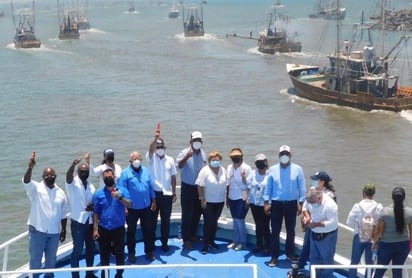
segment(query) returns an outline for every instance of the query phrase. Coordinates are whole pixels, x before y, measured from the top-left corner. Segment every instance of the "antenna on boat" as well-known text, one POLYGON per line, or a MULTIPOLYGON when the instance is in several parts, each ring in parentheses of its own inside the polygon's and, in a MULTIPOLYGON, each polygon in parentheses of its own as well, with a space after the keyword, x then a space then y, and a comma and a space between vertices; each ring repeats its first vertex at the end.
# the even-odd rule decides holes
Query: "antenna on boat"
POLYGON ((11 6, 12 16, 12 20, 15 28, 16 30, 16 25, 15 14, 13 1, 11 0, 11 6))
POLYGON ((35 0, 33 0, 32 3, 32 30, 34 33, 35 23, 35 0))

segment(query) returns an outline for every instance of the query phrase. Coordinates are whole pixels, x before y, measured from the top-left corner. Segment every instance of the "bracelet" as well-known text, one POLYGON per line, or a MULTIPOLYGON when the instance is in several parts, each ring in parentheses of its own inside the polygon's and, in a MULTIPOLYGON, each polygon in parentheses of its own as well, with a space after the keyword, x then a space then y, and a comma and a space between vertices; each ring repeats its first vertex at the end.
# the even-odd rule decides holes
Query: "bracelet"
POLYGON ((122 195, 121 197, 118 198, 119 201, 122 201, 123 199, 122 195))

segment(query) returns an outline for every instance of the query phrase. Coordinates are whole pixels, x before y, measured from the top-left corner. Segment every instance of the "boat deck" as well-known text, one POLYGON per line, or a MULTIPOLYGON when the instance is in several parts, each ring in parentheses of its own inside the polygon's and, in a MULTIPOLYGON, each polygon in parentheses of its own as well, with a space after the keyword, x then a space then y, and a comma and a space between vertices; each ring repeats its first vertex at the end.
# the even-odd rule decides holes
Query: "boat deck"
MULTIPOLYGON (((214 277, 254 277, 254 269, 247 264, 252 264, 256 265, 257 273, 257 277, 287 277, 287 273, 291 267, 291 263, 283 253, 279 259, 277 267, 268 267, 268 263, 271 257, 261 253, 256 254, 252 252, 254 246, 248 246, 243 250, 237 251, 227 248, 228 241, 220 240, 215 240, 219 247, 219 250, 212 250, 207 254, 202 254, 201 250, 203 246, 202 242, 194 243, 191 252, 182 248, 182 240, 177 238, 172 238, 168 240, 170 249, 167 253, 161 250, 161 244, 159 240, 156 241, 155 260, 151 261, 146 258, 143 249, 143 243, 137 243, 136 248, 136 261, 133 265, 127 261, 127 248, 125 248, 127 269, 123 273, 123 278, 136 277, 138 272, 139 277, 194 277, 198 278, 205 277, 209 278, 214 277), (133 266, 139 266, 139 268, 128 268, 133 266)), ((67 277, 71 277, 71 273, 55 273, 55 278, 67 277)), ((100 259, 98 253, 95 257, 95 265, 99 266, 100 259)), ((111 260, 111 265, 115 266, 115 259, 112 255, 111 260)), ((110 277, 114 277, 116 271, 110 270, 110 277)), ((80 267, 85 267, 85 261, 81 260, 80 267)), ((309 277, 308 264, 306 268, 307 277, 309 277)), ((346 277, 339 274, 335 274, 335 277, 346 277)), ((84 278, 84 272, 80 272, 80 276, 84 278)), ((67 265, 62 268, 68 268, 71 266, 67 265)), ((101 273, 96 272, 97 277, 101 273)))

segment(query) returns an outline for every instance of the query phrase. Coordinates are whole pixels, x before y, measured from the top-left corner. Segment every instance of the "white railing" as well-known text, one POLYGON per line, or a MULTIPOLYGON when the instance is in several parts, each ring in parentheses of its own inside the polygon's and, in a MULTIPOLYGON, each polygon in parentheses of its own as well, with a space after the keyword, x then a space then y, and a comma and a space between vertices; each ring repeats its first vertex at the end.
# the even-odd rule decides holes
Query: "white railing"
MULTIPOLYGON (((126 270, 149 269, 153 268, 157 270, 161 268, 166 269, 173 269, 173 272, 177 274, 178 277, 183 277, 188 275, 185 270, 191 273, 189 269, 192 268, 219 268, 226 269, 231 268, 242 269, 246 268, 251 269, 252 275, 249 277, 257 278, 257 264, 161 264, 159 265, 134 265, 112 266, 87 267, 73 268, 46 269, 13 271, 2 271, 0 274, 0 278, 13 277, 18 277, 22 275, 28 275, 29 278, 32 278, 34 274, 47 273, 69 273, 73 271, 99 271, 103 270, 105 273, 105 277, 109 277, 109 270, 114 270, 121 269, 126 270)), ((244 274, 244 270, 234 276, 240 276, 244 274)))
POLYGON ((10 245, 28 236, 28 231, 25 232, 11 239, 0 245, 0 252, 4 250, 3 256, 3 260, 2 271, 6 271, 7 270, 8 260, 9 249, 10 245))
POLYGON ((311 265, 310 270, 310 277, 316 277, 316 270, 325 269, 331 269, 335 270, 339 269, 343 270, 354 269, 362 268, 367 270, 365 277, 366 278, 371 278, 373 270, 380 269, 402 269, 403 271, 402 277, 404 278, 408 278, 409 276, 408 269, 412 269, 412 265, 311 265))

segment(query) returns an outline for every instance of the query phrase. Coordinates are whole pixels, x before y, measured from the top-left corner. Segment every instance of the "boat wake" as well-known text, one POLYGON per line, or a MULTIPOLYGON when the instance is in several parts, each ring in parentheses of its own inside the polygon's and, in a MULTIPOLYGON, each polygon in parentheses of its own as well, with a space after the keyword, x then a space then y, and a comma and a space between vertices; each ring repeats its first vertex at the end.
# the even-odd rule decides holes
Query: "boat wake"
POLYGON ((99 29, 93 28, 91 28, 86 30, 82 30, 79 32, 84 33, 95 33, 104 34, 108 32, 99 29))
POLYGON ((218 40, 222 40, 217 35, 213 34, 206 34, 205 32, 204 36, 197 36, 189 37, 185 37, 184 33, 179 33, 181 34, 177 34, 174 36, 176 39, 183 40, 191 40, 189 41, 196 40, 205 40, 209 41, 218 40))
POLYGON ((132 12, 128 11, 125 11, 124 14, 139 14, 139 12, 137 11, 130 11, 132 12))
POLYGON ((412 123, 412 110, 403 110, 399 113, 401 117, 405 119, 411 123, 412 123))

